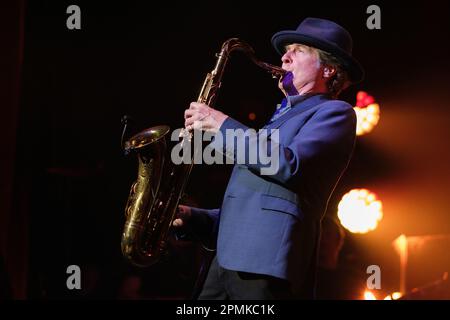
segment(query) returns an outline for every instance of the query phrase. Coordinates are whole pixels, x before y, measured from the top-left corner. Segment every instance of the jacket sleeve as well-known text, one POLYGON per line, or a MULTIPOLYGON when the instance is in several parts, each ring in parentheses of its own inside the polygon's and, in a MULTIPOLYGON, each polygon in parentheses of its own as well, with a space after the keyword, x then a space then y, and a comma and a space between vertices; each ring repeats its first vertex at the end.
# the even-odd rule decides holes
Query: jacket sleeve
POLYGON ((220 213, 220 209, 207 209, 191 207, 191 217, 188 222, 186 227, 176 231, 175 235, 178 239, 195 240, 199 241, 208 247, 212 247, 216 239, 218 228, 219 217, 220 213))
POLYGON ((221 139, 216 139, 210 144, 218 151, 224 153, 226 157, 234 159, 235 163, 244 165, 257 174, 265 175, 281 183, 287 183, 294 177, 300 177, 305 169, 312 170, 319 168, 318 164, 328 161, 347 162, 353 149, 356 129, 356 116, 352 106, 342 101, 331 101, 326 103, 302 126, 289 144, 284 145, 274 139, 274 135, 249 134, 243 135, 235 135, 232 144, 225 134, 232 134, 238 129, 245 131, 250 128, 231 118, 227 118, 220 129, 221 139), (260 156, 258 151, 256 161, 251 161, 249 155, 256 146, 265 146, 267 158, 276 162, 269 165, 273 168, 265 171, 269 166, 260 156), (245 146, 245 152, 237 150, 238 146, 245 146))
POLYGON ((192 226, 193 231, 199 234, 210 234, 214 232, 215 226, 218 222, 220 213, 220 209, 205 209, 201 208, 191 207, 191 218, 190 223, 192 226))

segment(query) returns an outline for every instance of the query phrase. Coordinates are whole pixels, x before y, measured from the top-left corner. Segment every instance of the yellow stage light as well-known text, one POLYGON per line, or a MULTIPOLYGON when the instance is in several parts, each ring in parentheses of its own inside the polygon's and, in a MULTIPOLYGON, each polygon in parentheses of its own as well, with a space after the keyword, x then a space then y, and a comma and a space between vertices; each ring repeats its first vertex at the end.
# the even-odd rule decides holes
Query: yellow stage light
POLYGON ((370 291, 366 290, 364 293, 364 300, 377 300, 374 294, 370 291))
POLYGON ((395 292, 385 297, 384 300, 397 300, 402 297, 402 294, 399 292, 395 292))
POLYGON ((383 215, 382 210, 382 204, 375 194, 366 189, 354 189, 343 196, 338 206, 338 217, 342 226, 351 232, 356 233, 366 233, 375 229, 382 218, 383 215))

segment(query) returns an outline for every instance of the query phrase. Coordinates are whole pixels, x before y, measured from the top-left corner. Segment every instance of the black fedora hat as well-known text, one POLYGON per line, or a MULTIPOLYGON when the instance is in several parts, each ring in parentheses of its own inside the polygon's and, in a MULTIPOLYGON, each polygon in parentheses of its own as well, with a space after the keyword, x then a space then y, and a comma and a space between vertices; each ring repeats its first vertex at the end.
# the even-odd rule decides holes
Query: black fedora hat
POLYGON ((291 43, 298 43, 307 45, 330 53, 340 61, 349 74, 350 80, 354 83, 360 82, 364 77, 364 71, 362 67, 352 56, 352 49, 353 43, 352 38, 348 31, 334 22, 328 20, 310 17, 303 20, 296 30, 281 31, 274 34, 271 40, 273 46, 280 55, 283 55, 285 46, 291 43))

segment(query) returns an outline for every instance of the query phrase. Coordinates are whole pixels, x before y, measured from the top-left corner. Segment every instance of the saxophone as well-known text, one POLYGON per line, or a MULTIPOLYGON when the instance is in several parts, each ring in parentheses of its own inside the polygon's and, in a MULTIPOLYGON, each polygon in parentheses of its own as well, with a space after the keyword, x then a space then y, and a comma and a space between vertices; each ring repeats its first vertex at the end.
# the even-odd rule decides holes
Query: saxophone
MULTIPOLYGON (((193 160, 188 164, 177 164, 167 163, 170 159, 167 149, 166 136, 170 130, 169 126, 161 125, 144 130, 133 136, 124 143, 125 153, 135 152, 138 159, 138 175, 136 180, 132 185, 125 210, 126 220, 121 242, 122 255, 133 264, 142 267, 149 266, 159 261, 166 250, 169 230, 175 215, 193 166, 193 160)), ((231 52, 235 50, 243 51, 254 63, 271 73, 274 78, 282 78, 286 71, 279 67, 258 60, 252 47, 242 40, 235 38, 231 38, 224 42, 220 52, 216 55, 217 59, 214 69, 207 74, 199 95, 197 101, 213 107, 220 87, 224 70, 231 52)), ((191 143, 192 133, 183 130, 182 143, 191 143)), ((195 149, 193 155, 197 153, 195 149)))

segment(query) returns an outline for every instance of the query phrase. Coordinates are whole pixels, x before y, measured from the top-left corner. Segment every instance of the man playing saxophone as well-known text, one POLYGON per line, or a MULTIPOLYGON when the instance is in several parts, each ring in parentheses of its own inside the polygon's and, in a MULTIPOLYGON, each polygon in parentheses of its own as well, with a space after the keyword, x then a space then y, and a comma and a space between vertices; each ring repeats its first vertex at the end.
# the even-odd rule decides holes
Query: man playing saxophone
MULTIPOLYGON (((313 298, 315 272, 321 220, 326 210, 329 198, 348 164, 354 147, 356 127, 356 117, 351 105, 336 98, 349 85, 363 80, 363 69, 352 56, 352 38, 344 28, 331 21, 307 17, 295 30, 277 32, 272 38, 273 47, 281 55, 282 68, 288 72, 278 83, 285 97, 265 128, 278 131, 278 141, 271 140, 271 135, 264 136, 268 151, 276 155, 278 163, 276 172, 269 175, 261 174, 261 162, 242 161, 235 165, 220 208, 211 210, 181 206, 173 225, 181 228, 190 226, 193 231, 217 239, 217 253, 211 265, 199 299, 284 299, 313 298)), ((223 113, 203 103, 193 102, 185 112, 185 127, 188 131, 197 129, 224 136, 231 130, 248 130, 246 126, 223 113)), ((213 142, 213 147, 219 152, 236 155, 235 145, 230 146, 221 138, 221 143, 213 142)))

